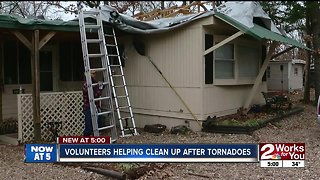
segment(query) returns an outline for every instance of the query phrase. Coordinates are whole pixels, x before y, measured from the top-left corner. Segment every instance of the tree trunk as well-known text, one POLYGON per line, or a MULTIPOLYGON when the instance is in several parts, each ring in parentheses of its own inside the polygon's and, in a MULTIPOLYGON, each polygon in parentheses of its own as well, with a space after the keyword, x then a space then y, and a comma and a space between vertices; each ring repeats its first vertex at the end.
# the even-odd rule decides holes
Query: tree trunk
POLYGON ((185 6, 186 5, 186 1, 182 1, 182 6, 185 6))
POLYGON ((0 44, 1 46, 0 45, 1 51, 1 52, 0 56, 1 54, 0 61, 1 59, 0 64, 0 127, 3 122, 3 113, 2 108, 3 110, 2 106, 3 108, 2 99, 2 94, 4 90, 4 83, 2 74, 4 73, 2 72, 3 66, 3 62, 2 64, 3 60, 2 59, 3 43, 0 44))
MULTIPOLYGON (((307 52, 307 57, 306 61, 304 77, 304 95, 303 102, 305 103, 309 103, 310 101, 310 64, 312 56, 310 51, 307 52)), ((310 5, 312 5, 308 2, 306 2, 306 35, 307 33, 306 42, 306 46, 311 49, 312 49, 311 43, 311 39, 308 37, 311 37, 311 30, 312 32, 310 21, 310 5)))
POLYGON ((165 9, 165 5, 164 1, 161 1, 161 10, 164 10, 165 9))
MULTIPOLYGON (((311 56, 311 52, 309 51, 307 52, 308 56, 306 60, 305 68, 305 72, 304 75, 305 75, 304 80, 304 95, 303 102, 305 103, 309 103, 310 101, 310 68, 311 56)), ((311 42, 307 42, 307 47, 311 49, 311 42)))
POLYGON ((312 29, 313 38, 313 42, 314 54, 313 52, 314 57, 314 61, 315 75, 314 80, 315 78, 315 101, 316 103, 320 94, 320 18, 319 14, 320 14, 319 2, 317 1, 312 1, 309 3, 312 3, 310 17, 312 29))

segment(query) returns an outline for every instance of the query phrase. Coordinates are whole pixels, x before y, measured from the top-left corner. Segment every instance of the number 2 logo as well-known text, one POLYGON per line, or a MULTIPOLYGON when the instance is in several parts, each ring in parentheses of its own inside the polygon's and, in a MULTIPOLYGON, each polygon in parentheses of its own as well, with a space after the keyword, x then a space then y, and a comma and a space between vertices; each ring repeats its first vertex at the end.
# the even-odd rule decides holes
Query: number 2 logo
POLYGON ((261 155, 261 159, 272 159, 272 156, 274 155, 270 154, 274 151, 274 146, 271 144, 266 144, 261 147, 261 151, 266 151, 261 155), (266 150, 267 149, 269 150, 266 150))

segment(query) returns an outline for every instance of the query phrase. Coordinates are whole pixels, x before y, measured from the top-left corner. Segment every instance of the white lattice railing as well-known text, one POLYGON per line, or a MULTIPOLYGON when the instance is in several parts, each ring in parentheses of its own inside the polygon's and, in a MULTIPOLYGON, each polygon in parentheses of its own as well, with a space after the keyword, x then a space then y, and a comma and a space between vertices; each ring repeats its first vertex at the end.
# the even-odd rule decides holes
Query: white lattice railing
MULTIPOLYGON (((75 92, 66 92, 44 93, 40 93, 40 103, 41 135, 41 139, 45 141, 51 141, 54 137, 53 133, 49 129, 48 122, 62 122, 62 127, 59 133, 60 136, 77 136, 82 135, 83 130, 84 126, 84 116, 82 112, 82 91, 77 91, 75 92)), ((33 127, 33 109, 32 94, 18 94, 18 141, 21 143, 31 142, 34 140, 33 127)))

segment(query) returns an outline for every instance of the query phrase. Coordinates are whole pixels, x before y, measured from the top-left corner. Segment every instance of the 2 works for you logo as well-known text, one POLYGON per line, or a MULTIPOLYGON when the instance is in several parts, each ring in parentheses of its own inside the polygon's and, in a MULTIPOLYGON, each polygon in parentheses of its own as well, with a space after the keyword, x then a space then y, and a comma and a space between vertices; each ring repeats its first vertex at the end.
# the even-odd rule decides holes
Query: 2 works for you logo
POLYGON ((260 143, 259 146, 259 154, 260 160, 304 160, 305 158, 305 143, 260 143))

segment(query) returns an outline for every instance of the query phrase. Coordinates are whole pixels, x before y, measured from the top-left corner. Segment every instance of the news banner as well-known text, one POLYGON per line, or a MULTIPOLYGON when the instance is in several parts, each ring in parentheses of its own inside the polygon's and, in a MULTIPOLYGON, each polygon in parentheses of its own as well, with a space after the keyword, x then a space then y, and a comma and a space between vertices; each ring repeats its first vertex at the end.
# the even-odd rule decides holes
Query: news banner
POLYGON ((115 144, 117 143, 110 144, 110 137, 103 137, 105 136, 95 137, 70 136, 66 137, 58 137, 56 143, 48 144, 25 144, 25 162, 28 163, 78 162, 224 162, 247 163, 260 163, 260 167, 304 167, 305 153, 305 143, 271 143, 249 144, 115 144))

